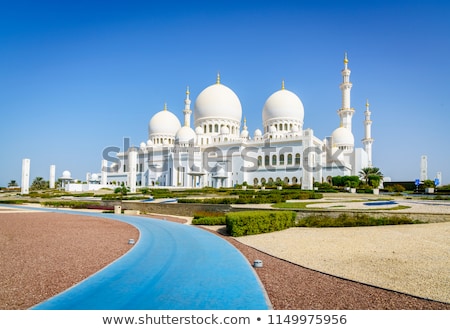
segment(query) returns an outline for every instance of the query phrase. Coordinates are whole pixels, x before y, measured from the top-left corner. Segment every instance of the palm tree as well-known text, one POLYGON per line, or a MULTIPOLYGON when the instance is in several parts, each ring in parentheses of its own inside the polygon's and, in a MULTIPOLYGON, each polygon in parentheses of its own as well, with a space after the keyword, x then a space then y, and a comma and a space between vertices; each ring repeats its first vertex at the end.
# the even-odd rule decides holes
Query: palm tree
POLYGON ((367 167, 362 169, 359 173, 361 177, 365 182, 367 184, 375 188, 377 188, 384 177, 379 168, 375 167, 367 167))
POLYGON ((379 168, 375 167, 367 167, 360 170, 359 174, 362 180, 364 180, 367 185, 369 182, 369 177, 373 176, 377 176, 381 181, 384 177, 382 173, 381 173, 379 168))
POLYGON ((41 177, 36 177, 33 181, 31 187, 31 189, 36 190, 44 189, 48 187, 48 182, 46 181, 41 177))
POLYGON ((17 187, 18 185, 16 181, 17 180, 12 180, 8 183, 8 187, 17 187))

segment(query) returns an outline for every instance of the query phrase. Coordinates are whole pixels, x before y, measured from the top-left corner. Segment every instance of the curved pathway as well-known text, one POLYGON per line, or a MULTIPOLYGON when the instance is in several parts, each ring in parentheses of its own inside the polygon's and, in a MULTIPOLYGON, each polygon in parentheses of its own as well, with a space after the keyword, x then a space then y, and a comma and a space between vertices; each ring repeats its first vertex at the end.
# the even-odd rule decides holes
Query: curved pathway
POLYGON ((126 222, 138 228, 141 236, 135 246, 123 256, 102 270, 69 289, 33 307, 32 309, 77 310, 236 310, 254 310, 269 309, 270 305, 264 289, 255 272, 243 255, 229 243, 206 231, 190 226, 143 217, 60 210, 44 209, 48 211, 70 213, 109 218, 126 222))

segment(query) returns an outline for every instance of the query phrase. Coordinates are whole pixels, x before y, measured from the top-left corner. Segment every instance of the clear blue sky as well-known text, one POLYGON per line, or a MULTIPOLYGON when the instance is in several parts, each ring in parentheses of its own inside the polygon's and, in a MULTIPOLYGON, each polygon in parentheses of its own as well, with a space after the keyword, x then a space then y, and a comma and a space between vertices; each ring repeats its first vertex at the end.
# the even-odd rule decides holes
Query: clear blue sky
POLYGON ((22 158, 31 158, 31 179, 41 176, 48 181, 50 164, 55 164, 57 177, 69 169, 73 177, 84 180, 86 172, 99 172, 103 148, 122 145, 123 137, 129 137, 134 145, 147 140, 147 125, 152 115, 163 109, 164 104, 181 119, 186 86, 190 87, 192 101, 205 88, 215 82, 217 72, 221 73, 221 82, 234 90, 240 99, 251 135, 256 128, 262 128, 261 114, 265 100, 281 86, 281 81, 302 99, 305 109, 305 128, 311 128, 321 140, 339 126, 337 110, 341 105, 340 83, 344 52, 348 52, 353 86, 351 104, 357 110, 352 120, 356 146, 362 146, 364 111, 367 97, 372 111, 373 151, 374 165, 394 180, 414 180, 420 176, 420 155, 428 155, 428 175, 432 178, 441 170, 444 183, 450 183, 449 125, 450 121, 450 5, 448 1, 288 1, 84 1, 0 1, 0 104, 1 118, 0 141, 1 153, 0 186, 6 186, 11 179, 20 183, 22 158))

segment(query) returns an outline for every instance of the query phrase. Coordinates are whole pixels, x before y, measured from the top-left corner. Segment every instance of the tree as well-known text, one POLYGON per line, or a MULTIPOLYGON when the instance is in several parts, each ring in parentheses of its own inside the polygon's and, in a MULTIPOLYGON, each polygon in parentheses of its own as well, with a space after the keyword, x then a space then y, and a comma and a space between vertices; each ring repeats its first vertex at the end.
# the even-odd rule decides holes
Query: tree
POLYGON ((370 180, 369 178, 371 175, 378 176, 380 183, 383 178, 384 177, 379 168, 375 167, 367 167, 360 170, 359 174, 362 180, 365 181, 366 184, 370 184, 370 180))
POLYGON ((423 186, 426 188, 435 188, 435 182, 432 180, 424 180, 423 182, 423 186))
POLYGON ((18 185, 16 181, 17 180, 12 180, 8 183, 8 187, 17 187, 18 185))
POLYGON ((120 194, 121 200, 124 195, 126 195, 129 191, 129 189, 124 185, 123 185, 120 187, 115 188, 114 193, 116 194, 120 194))
POLYGON ((380 184, 381 180, 381 177, 378 175, 374 174, 370 174, 368 177, 368 183, 371 187, 376 188, 378 188, 380 184))
POLYGON ((36 177, 33 181, 31 185, 30 189, 35 190, 39 190, 48 188, 49 184, 47 181, 46 181, 41 177, 36 177))
POLYGON ((332 177, 332 182, 333 186, 340 187, 345 187, 356 188, 359 186, 360 182, 360 180, 358 176, 334 176, 336 177, 332 177))

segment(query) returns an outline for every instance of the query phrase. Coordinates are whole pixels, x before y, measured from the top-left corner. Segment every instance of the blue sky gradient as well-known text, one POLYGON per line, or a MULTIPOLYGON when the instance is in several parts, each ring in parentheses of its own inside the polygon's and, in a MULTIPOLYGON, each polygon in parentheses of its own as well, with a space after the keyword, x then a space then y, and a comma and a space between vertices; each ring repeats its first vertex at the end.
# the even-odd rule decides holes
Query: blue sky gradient
POLYGON ((394 181, 413 180, 420 176, 420 155, 428 155, 428 175, 431 179, 441 170, 444 183, 450 183, 450 160, 448 127, 450 120, 450 4, 446 1, 302 1, 67 1, 0 1, 0 106, 1 116, 0 145, 1 149, 0 186, 6 186, 11 179, 20 183, 22 158, 31 158, 31 179, 41 176, 48 180, 50 164, 56 165, 57 178, 67 169, 73 177, 84 181, 86 172, 100 172, 102 150, 109 146, 123 146, 123 138, 128 137, 134 145, 147 140, 148 120, 166 104, 181 120, 186 87, 190 88, 192 103, 202 90, 215 82, 217 73, 221 74, 221 82, 231 88, 240 98, 251 136, 256 128, 262 128, 262 108, 267 98, 281 87, 281 81, 285 79, 285 87, 300 96, 305 108, 304 128, 312 128, 316 136, 323 139, 339 126, 337 111, 341 104, 340 84, 344 53, 348 52, 353 86, 351 104, 356 111, 352 121, 356 147, 362 147, 365 102, 368 98, 372 112, 373 164, 394 181))

